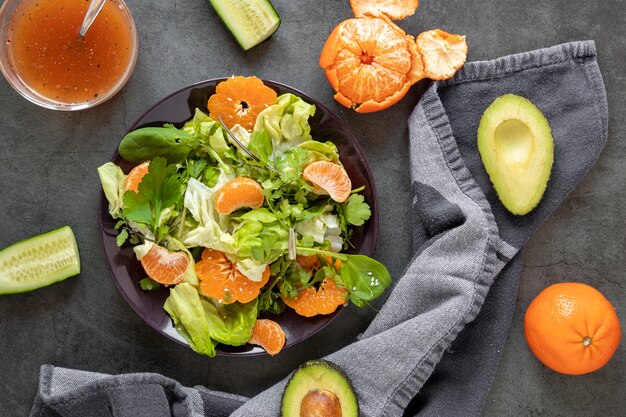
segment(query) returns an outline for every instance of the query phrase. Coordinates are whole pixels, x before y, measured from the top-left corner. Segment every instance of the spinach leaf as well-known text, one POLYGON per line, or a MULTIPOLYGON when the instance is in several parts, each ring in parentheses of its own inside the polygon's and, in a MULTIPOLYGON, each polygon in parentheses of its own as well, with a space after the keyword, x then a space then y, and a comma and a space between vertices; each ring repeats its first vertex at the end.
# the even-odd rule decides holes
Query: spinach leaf
POLYGON ((309 255, 316 254, 333 258, 338 259, 342 262, 339 272, 339 277, 349 293, 349 298, 352 303, 360 307, 380 296, 391 283, 391 277, 385 266, 381 263, 365 255, 337 253, 334 252, 298 246, 296 251, 301 255, 309 255))
POLYGON ((340 271, 340 277, 349 292, 349 299, 356 305, 360 307, 366 303, 373 300, 382 294, 392 281, 389 273, 385 267, 379 262, 373 259, 363 255, 348 255, 348 257, 342 264, 340 271))
POLYGON ((172 127, 146 127, 128 133, 122 140, 119 146, 119 153, 126 160, 130 162, 139 164, 157 157, 165 157, 169 163, 181 163, 198 144, 198 140, 186 132, 172 127))

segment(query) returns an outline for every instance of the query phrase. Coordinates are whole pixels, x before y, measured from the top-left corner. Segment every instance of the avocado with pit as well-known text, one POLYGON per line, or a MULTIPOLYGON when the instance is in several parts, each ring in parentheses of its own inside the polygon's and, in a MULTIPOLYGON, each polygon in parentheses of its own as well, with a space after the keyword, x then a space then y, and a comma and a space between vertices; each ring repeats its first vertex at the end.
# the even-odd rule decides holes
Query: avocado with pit
POLYGON ((281 417, 358 417, 359 411, 357 398, 348 378, 341 369, 331 362, 322 360, 313 360, 307 362, 298 368, 294 373, 285 388, 282 400, 281 417))
POLYGON ((554 147, 552 131, 548 121, 539 108, 526 98, 511 94, 507 94, 496 99, 485 111, 480 121, 477 135, 479 152, 487 173, 501 202, 508 211, 516 215, 525 215, 532 211, 539 203, 543 196, 551 174, 554 156, 554 147))

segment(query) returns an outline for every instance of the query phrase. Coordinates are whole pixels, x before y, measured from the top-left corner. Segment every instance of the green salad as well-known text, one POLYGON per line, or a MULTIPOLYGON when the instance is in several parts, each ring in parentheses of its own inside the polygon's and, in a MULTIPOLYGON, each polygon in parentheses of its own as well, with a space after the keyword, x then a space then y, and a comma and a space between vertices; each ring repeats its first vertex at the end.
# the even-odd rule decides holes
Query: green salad
POLYGON ((367 256, 341 253, 349 248, 353 227, 363 225, 372 215, 360 189, 344 188, 351 183, 341 164, 337 148, 332 142, 312 137, 309 119, 315 112, 315 107, 293 94, 283 94, 258 114, 251 132, 237 124, 230 128, 197 109, 193 118, 179 128, 172 125, 142 128, 126 134, 119 146, 119 153, 125 160, 138 165, 127 175, 112 162, 102 165, 98 171, 111 216, 116 220, 118 246, 131 245, 148 276, 139 283, 144 292, 166 285, 171 292, 164 306, 178 331, 198 353, 214 357, 216 343, 238 346, 249 342, 258 318, 281 314, 288 307, 303 315, 328 314, 349 301, 361 307, 383 293, 391 281, 388 271, 381 263, 367 256), (338 197, 334 185, 344 186, 343 196, 338 197))

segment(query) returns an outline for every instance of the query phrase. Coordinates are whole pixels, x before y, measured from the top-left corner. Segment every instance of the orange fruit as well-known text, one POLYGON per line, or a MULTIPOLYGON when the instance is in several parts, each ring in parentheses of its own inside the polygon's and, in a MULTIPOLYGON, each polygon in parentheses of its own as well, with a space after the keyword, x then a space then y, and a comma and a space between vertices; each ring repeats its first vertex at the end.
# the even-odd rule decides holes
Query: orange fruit
POLYGON ((216 92, 208 99, 208 108, 211 118, 218 121, 218 115, 221 116, 225 124, 228 128, 232 128, 236 123, 249 131, 252 131, 259 113, 271 105, 275 104, 277 99, 277 93, 272 89, 264 85, 262 81, 256 77, 233 76, 219 83, 216 88, 216 92))
POLYGON ((320 65, 324 70, 327 78, 336 93, 334 97, 341 105, 354 108, 357 112, 364 113, 382 110, 398 102, 408 91, 412 84, 423 78, 421 60, 414 39, 387 18, 360 17, 343 21, 332 31, 321 52, 320 65))
POLYGON ((148 276, 155 281, 165 285, 174 285, 181 282, 189 265, 189 258, 184 252, 172 252, 161 246, 155 245, 141 258, 141 263, 148 276))
POLYGON ((452 77, 458 69, 464 65, 466 59, 468 48, 464 36, 454 34, 450 34, 439 29, 435 29, 419 34, 416 40, 417 48, 421 55, 424 66, 424 73, 426 77, 435 80, 443 80, 452 77))
POLYGON ((125 192, 129 190, 133 191, 137 193, 139 184, 142 180, 144 176, 148 173, 149 162, 145 162, 136 166, 130 171, 125 180, 123 186, 123 191, 125 192))
POLYGON ((320 195, 329 195, 334 200, 340 203, 345 202, 350 195, 352 188, 351 181, 347 173, 343 167, 332 162, 326 161, 317 161, 307 166, 303 171, 302 175, 305 180, 313 184, 313 192, 320 195))
POLYGON ((356 18, 367 15, 374 16, 385 16, 392 20, 400 20, 405 18, 414 14, 418 7, 418 0, 350 0, 351 7, 356 18))
POLYGON ((579 283, 562 283, 552 285, 541 292, 530 304, 525 314, 524 323, 524 332, 528 345, 537 358, 552 370, 563 374, 576 375, 592 372, 604 366, 612 356, 617 348, 621 338, 620 323, 614 308, 608 300, 597 290, 587 285, 579 283))
POLYGON ((258 345, 264 348, 267 353, 273 356, 280 352, 284 346, 286 338, 283 330, 279 324, 272 320, 266 319, 258 319, 253 328, 252 334, 248 343, 258 345))
POLYGON ((340 305, 344 305, 347 300, 347 289, 338 286, 333 279, 325 278, 318 289, 311 287, 299 291, 295 298, 281 297, 285 304, 295 310, 297 314, 307 317, 311 317, 320 314, 324 315, 333 313, 340 305))
MULTIPOLYGON (((300 267, 306 271, 309 276, 312 276, 314 272, 320 269, 322 265, 317 255, 311 255, 307 256, 301 255, 297 255, 295 261, 300 267)), ((341 268, 342 262, 338 259, 333 260, 331 256, 325 256, 326 261, 334 266, 337 270, 341 268)))
POLYGON ((295 261, 300 267, 306 271, 309 276, 312 276, 313 272, 317 271, 321 266, 321 264, 317 256, 318 255, 312 255, 306 256, 300 255, 296 255, 295 261))
POLYGON ((257 298, 262 287, 268 282, 270 275, 270 270, 269 266, 265 269, 261 281, 257 282, 250 280, 237 269, 226 256, 223 252, 206 248, 201 255, 201 260, 195 264, 196 273, 200 281, 200 289, 203 294, 214 299, 223 304, 230 304, 237 301, 241 303, 247 303, 257 298))
POLYGON ((261 207, 264 201, 264 198, 261 185, 257 182, 247 177, 238 177, 228 182, 219 189, 215 197, 215 206, 218 213, 225 215, 229 214, 241 208, 250 208, 255 209, 261 207))

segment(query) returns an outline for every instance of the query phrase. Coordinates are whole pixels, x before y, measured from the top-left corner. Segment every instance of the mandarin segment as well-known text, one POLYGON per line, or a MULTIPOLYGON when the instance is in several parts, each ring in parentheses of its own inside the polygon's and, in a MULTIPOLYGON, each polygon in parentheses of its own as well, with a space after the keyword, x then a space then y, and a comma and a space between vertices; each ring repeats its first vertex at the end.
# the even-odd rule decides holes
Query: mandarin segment
POLYGON ((444 80, 452 77, 458 69, 462 67, 466 60, 468 48, 466 43, 465 36, 447 33, 439 29, 435 29, 419 34, 415 42, 423 61, 425 76, 433 80, 444 80))
POLYGON ((345 202, 350 195, 352 189, 351 180, 343 167, 332 162, 326 161, 316 161, 305 168, 302 175, 304 179, 314 185, 313 192, 320 195, 329 195, 334 200, 340 203, 345 202))
POLYGON ((544 289, 529 305, 524 318, 524 332, 529 348, 542 363, 556 372, 572 375, 578 375, 592 372, 602 367, 611 359, 619 344, 621 337, 621 330, 618 317, 613 306, 599 291, 587 285, 579 283, 559 283, 544 289))
POLYGON ((268 107, 276 103, 277 97, 277 93, 272 89, 264 85, 262 81, 256 77, 234 76, 219 83, 216 88, 216 92, 208 100, 207 106, 210 113, 210 117, 217 121, 220 115, 228 129, 238 124, 249 131, 252 131, 257 117, 259 113, 268 107))
POLYGON ((285 333, 279 324, 273 320, 265 319, 258 319, 253 328, 251 337, 248 342, 248 343, 261 346, 269 354, 273 356, 280 352, 284 346, 286 339, 285 333))
POLYGON ((258 297, 261 288, 268 282, 270 275, 270 269, 268 265, 263 273, 261 281, 252 281, 242 274, 223 252, 211 249, 205 249, 201 255, 201 259, 195 266, 197 275, 200 281, 200 291, 206 296, 216 299, 219 303, 226 304, 230 304, 235 302, 248 303, 258 297))
POLYGON ((332 278, 325 278, 318 289, 311 287, 299 291, 297 297, 291 298, 280 296, 286 305, 294 309, 296 313, 305 317, 311 317, 320 314, 325 315, 333 313, 338 307, 346 303, 348 293, 346 289, 338 286, 332 278))
POLYGON ((218 212, 223 215, 227 215, 241 208, 250 208, 255 209, 261 207, 264 201, 264 198, 261 185, 257 182, 247 177, 239 177, 230 181, 221 187, 216 194, 215 199, 215 207, 218 212))
POLYGON ((412 15, 415 13, 418 7, 418 0, 350 0, 350 4, 355 17, 370 16, 385 16, 393 20, 400 20, 412 15))
POLYGON ((148 277, 161 284, 166 285, 174 285, 181 282, 189 265, 189 258, 184 252, 172 252, 165 248, 155 244, 141 259, 141 263, 148 277))
POLYGON ((138 187, 141 182, 143 178, 148 172, 149 162, 145 162, 136 166, 130 171, 125 180, 123 186, 123 192, 130 190, 138 193, 138 187))

